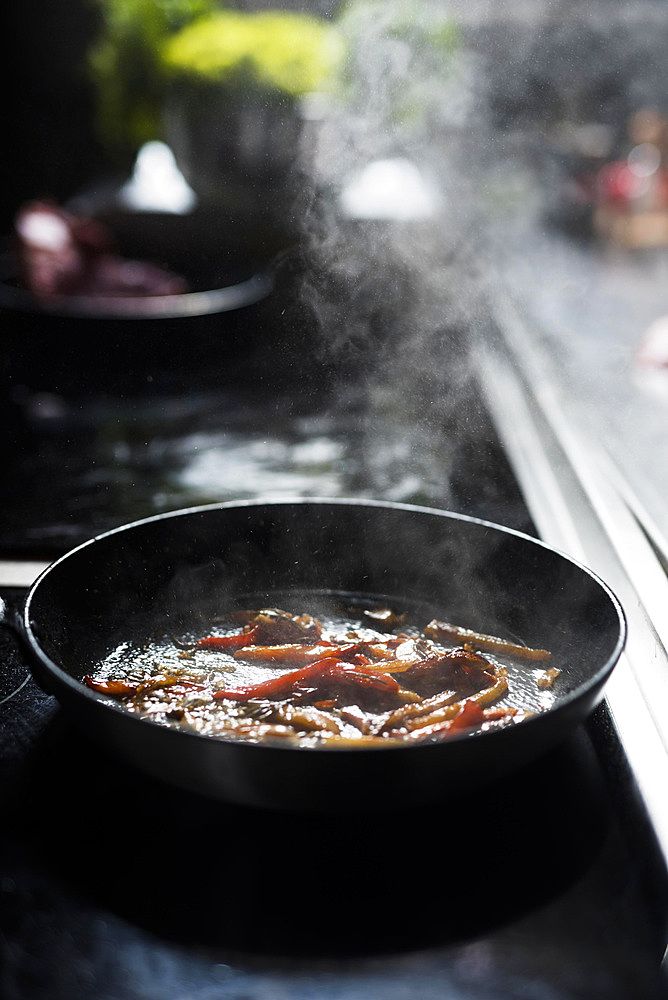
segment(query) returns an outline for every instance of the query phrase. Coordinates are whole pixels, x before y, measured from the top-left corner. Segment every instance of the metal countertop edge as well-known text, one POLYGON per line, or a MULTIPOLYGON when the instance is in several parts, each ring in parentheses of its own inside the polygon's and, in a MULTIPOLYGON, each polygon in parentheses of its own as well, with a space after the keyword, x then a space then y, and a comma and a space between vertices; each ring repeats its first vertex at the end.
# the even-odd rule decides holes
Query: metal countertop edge
POLYGON ((0 587, 28 589, 41 573, 51 564, 47 561, 8 559, 0 559, 0 587))
POLYGON ((475 359, 482 390, 541 539, 588 566, 610 585, 623 605, 628 623, 627 647, 605 688, 605 699, 666 866, 668 862, 668 713, 662 710, 668 703, 668 615, 668 580, 662 558, 609 472, 609 462, 596 442, 588 441, 585 431, 570 424, 568 400, 561 397, 532 334, 507 298, 492 310, 496 327, 476 348, 475 359))

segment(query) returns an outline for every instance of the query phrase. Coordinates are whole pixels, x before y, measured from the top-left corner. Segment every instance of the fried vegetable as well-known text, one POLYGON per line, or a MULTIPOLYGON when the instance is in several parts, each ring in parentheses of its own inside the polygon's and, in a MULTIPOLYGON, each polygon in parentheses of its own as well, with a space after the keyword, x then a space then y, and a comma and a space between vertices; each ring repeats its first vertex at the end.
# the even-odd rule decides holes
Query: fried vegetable
POLYGON ((366 608, 363 612, 363 618, 375 624, 381 624, 389 628, 393 628, 405 623, 407 619, 407 614, 398 614, 390 608, 366 608))
MULTIPOLYGON (((406 707, 390 714, 379 731, 387 733, 400 729, 408 732, 448 721, 456 717, 464 701, 456 691, 449 691, 425 700, 420 704, 406 707)), ((492 704, 502 697, 508 691, 507 670, 497 666, 495 674, 487 675, 490 683, 465 700, 481 706, 492 704)))
POLYGON ((239 633, 221 636, 215 635, 208 636, 200 639, 195 643, 195 648, 215 650, 226 652, 232 652, 240 648, 252 645, 255 641, 258 632, 257 628, 248 627, 239 633))
POLYGON ((547 650, 528 647, 494 636, 481 633, 434 619, 425 626, 424 634, 438 641, 455 641, 470 644, 478 648, 499 654, 504 654, 515 658, 536 661, 551 659, 552 653, 547 650))
POLYGON ((553 667, 547 669, 540 674, 536 681, 537 687, 544 689, 552 687, 556 679, 560 676, 561 672, 559 669, 553 667))
POLYGON ((139 685, 119 679, 96 679, 87 674, 83 679, 86 685, 97 692, 115 697, 129 697, 137 693, 139 685))
POLYGON ((335 655, 340 658, 347 653, 355 651, 355 644, 348 644, 344 646, 337 646, 332 643, 320 641, 316 644, 290 643, 269 646, 265 645, 250 646, 237 649, 234 653, 235 658, 244 660, 253 663, 262 663, 281 666, 294 665, 307 665, 330 655, 335 655))
POLYGON ((259 611, 251 621, 257 631, 254 640, 257 644, 265 645, 275 643, 286 643, 320 639, 322 628, 320 622, 309 614, 294 615, 279 609, 270 608, 259 611))
POLYGON ((320 699, 340 696, 341 688, 355 688, 357 697, 361 697, 365 692, 372 691, 379 695, 394 697, 395 703, 405 697, 416 698, 414 692, 403 692, 395 678, 375 672, 369 668, 342 661, 332 657, 326 657, 299 670, 289 672, 262 682, 240 688, 227 688, 214 692, 213 699, 220 700, 247 701, 254 699, 282 700, 289 698, 300 700, 308 698, 320 699))
MULTIPOLYGON (((422 714, 407 722, 405 728, 409 731, 425 725, 433 725, 454 718, 459 712, 462 702, 455 702, 449 705, 426 714, 422 714)), ((505 694, 508 688, 506 676, 502 676, 496 679, 494 683, 465 700, 481 706, 493 703, 505 694)))
POLYGON ((289 705, 277 705, 276 715, 279 720, 301 732, 311 732, 330 733, 336 735, 341 735, 344 727, 341 721, 334 716, 318 709, 313 706, 297 706, 289 705))
MULTIPOLYGON (((371 747, 443 739, 504 725, 523 719, 529 713, 507 704, 508 673, 495 656, 479 651, 486 641, 494 652, 537 659, 548 651, 530 649, 433 620, 419 636, 415 624, 396 634, 365 626, 370 617, 357 608, 357 619, 317 619, 308 614, 293 614, 274 607, 228 613, 215 622, 223 635, 210 634, 189 645, 186 654, 180 641, 154 650, 148 643, 130 663, 132 674, 119 677, 119 658, 111 658, 98 674, 85 677, 85 683, 100 694, 118 698, 127 711, 170 725, 187 726, 204 735, 259 742, 265 739, 309 744, 322 742, 328 746, 371 747), (224 688, 226 670, 241 674, 245 680, 224 688)), ((374 609, 381 625, 404 624, 403 616, 393 616, 390 608, 374 609)), ((560 671, 553 667, 536 677, 537 686, 549 686, 560 671)))
POLYGON ((406 735, 409 740, 424 740, 456 734, 484 727, 486 723, 491 723, 508 720, 516 714, 515 708, 484 710, 472 700, 468 700, 462 704, 457 705, 458 712, 451 718, 440 722, 428 724, 422 727, 417 728, 406 735))

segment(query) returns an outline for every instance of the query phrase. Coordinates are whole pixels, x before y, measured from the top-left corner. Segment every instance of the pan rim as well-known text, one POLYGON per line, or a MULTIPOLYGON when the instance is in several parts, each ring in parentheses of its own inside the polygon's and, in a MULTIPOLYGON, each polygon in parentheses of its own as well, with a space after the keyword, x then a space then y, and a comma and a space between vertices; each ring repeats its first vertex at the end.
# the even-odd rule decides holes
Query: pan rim
POLYGON ((627 636, 627 621, 621 602, 607 583, 595 572, 568 554, 519 530, 487 520, 445 509, 370 498, 338 497, 269 497, 226 501, 166 511, 120 525, 91 537, 54 560, 34 581, 26 597, 23 614, 23 627, 26 640, 35 658, 77 697, 83 697, 103 708, 118 713, 129 722, 150 726, 161 732, 227 746, 262 751, 306 752, 310 754, 366 754, 370 751, 388 753, 409 750, 428 751, 448 745, 460 744, 471 738, 502 741, 517 729, 514 725, 479 733, 462 733, 432 742, 416 743, 391 743, 366 747, 338 745, 333 747, 322 745, 304 746, 296 744, 266 742, 254 743, 218 735, 212 736, 183 729, 172 729, 147 718, 131 715, 90 689, 56 664, 42 648, 32 628, 30 610, 37 591, 44 580, 62 564, 101 540, 165 520, 173 520, 219 510, 305 505, 363 507, 439 516, 452 521, 477 525, 514 537, 560 557, 590 578, 605 594, 616 614, 618 628, 615 647, 603 664, 585 681, 566 694, 544 713, 526 719, 517 725, 531 731, 548 717, 553 719, 569 711, 573 704, 601 691, 623 652, 627 636))

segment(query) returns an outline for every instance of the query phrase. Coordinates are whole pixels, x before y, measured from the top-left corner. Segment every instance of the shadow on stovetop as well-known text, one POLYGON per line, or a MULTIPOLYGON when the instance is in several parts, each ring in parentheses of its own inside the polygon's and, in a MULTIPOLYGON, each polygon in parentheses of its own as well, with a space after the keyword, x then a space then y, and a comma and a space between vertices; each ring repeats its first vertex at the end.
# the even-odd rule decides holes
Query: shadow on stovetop
POLYGON ((582 726, 569 741, 503 783, 474 795, 447 799, 435 806, 368 813, 298 815, 219 804, 163 786, 109 757, 81 735, 58 713, 43 733, 13 783, 3 809, 10 822, 10 837, 43 879, 64 883, 92 905, 174 943, 251 955, 338 957, 402 952, 458 942, 497 929, 556 898, 578 880, 598 856, 610 824, 608 799, 593 748, 582 726))

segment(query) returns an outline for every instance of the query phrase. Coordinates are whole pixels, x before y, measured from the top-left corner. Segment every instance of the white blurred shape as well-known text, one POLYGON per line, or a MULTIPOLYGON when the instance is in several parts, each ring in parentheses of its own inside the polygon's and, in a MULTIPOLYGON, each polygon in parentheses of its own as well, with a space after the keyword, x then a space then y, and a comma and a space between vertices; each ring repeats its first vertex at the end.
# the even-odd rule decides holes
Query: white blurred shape
POLYGON ((126 206, 137 210, 170 212, 176 214, 185 214, 195 207, 197 198, 178 168, 173 152, 164 142, 152 141, 142 146, 137 156, 132 176, 120 191, 120 199, 126 206))
POLYGON ((36 210, 23 213, 17 221, 17 231, 22 240, 28 245, 50 251, 55 253, 69 246, 71 242, 71 234, 66 222, 51 210, 43 211, 36 210))
POLYGON ((652 176, 659 168, 661 164, 661 154, 659 149, 654 145, 650 143, 641 143, 633 148, 628 155, 627 161, 630 169, 636 176, 644 178, 652 176))
POLYGON ((648 327, 641 341, 636 354, 636 363, 642 367, 668 370, 668 316, 663 316, 653 321, 648 327))
POLYGON ((368 219, 408 221, 430 218, 436 213, 439 203, 438 195, 427 183, 418 168, 410 161, 404 158, 396 158, 372 161, 343 189, 340 199, 341 208, 345 216, 352 219, 368 219))

